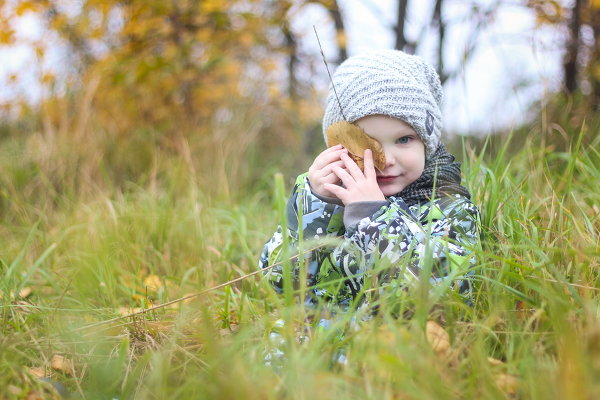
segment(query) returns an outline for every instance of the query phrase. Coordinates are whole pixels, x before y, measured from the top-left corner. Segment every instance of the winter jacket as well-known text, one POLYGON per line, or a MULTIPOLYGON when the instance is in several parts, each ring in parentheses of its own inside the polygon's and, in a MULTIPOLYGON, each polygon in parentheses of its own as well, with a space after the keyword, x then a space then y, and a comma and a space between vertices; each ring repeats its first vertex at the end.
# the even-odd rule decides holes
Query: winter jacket
MULTIPOLYGON (((303 249, 313 248, 324 242, 328 244, 305 253, 307 294, 306 303, 312 306, 321 302, 333 303, 345 307, 349 306, 362 294, 365 284, 398 289, 416 282, 421 271, 431 271, 430 283, 435 284, 450 279, 452 287, 461 292, 469 291, 469 282, 464 278, 475 264, 474 250, 479 246, 479 210, 466 196, 454 195, 408 206, 400 197, 389 196, 386 201, 354 203, 346 207, 326 201, 312 192, 306 173, 298 177, 287 205, 287 233, 291 247, 287 257, 297 255, 300 228, 304 237, 303 249)), ((264 268, 283 261, 284 254, 281 224, 272 237, 265 245, 259 261, 259 268, 264 268)), ((283 265, 279 265, 264 271, 276 292, 283 293, 283 265)), ((293 265, 292 278, 295 289, 300 279, 297 257, 293 265)))

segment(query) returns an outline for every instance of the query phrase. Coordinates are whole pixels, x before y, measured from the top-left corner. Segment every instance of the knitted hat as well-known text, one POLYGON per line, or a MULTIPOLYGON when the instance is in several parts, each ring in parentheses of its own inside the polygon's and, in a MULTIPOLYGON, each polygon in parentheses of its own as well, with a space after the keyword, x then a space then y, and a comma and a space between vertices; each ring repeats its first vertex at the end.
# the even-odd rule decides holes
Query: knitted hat
POLYGON ((434 68, 420 57, 395 50, 378 50, 349 58, 338 67, 333 76, 333 82, 339 98, 339 104, 333 89, 330 85, 326 108, 323 120, 323 134, 326 139, 326 131, 329 126, 345 119, 349 122, 354 122, 365 116, 380 114, 397 118, 411 125, 425 145, 427 157, 434 153, 439 143, 442 125, 440 106, 443 94, 439 78, 434 68), (340 103, 343 110, 343 116, 340 108, 340 103))

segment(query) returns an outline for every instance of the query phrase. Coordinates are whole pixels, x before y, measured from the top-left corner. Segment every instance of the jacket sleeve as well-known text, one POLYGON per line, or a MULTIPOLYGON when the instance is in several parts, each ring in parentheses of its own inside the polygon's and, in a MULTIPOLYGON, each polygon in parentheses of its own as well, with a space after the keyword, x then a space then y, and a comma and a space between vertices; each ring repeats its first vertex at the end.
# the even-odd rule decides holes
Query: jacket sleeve
MULTIPOLYGON (((288 243, 292 246, 287 255, 292 256, 297 255, 297 247, 300 229, 302 231, 304 240, 318 239, 328 236, 337 236, 343 228, 343 212, 344 208, 336 204, 324 201, 313 194, 308 181, 307 174, 302 174, 297 179, 286 207, 288 243)), ((283 229, 280 224, 275 233, 265 245, 261 254, 258 267, 262 269, 283 261, 284 245, 283 229)), ((309 259, 307 270, 308 285, 313 285, 319 270, 318 251, 312 251, 303 255, 304 259, 309 259)), ((265 272, 275 290, 280 294, 283 290, 283 265, 277 265, 265 272)), ((293 279, 296 283, 298 279, 298 270, 297 265, 293 271, 293 279)))
MULTIPOLYGON (((458 196, 452 198, 438 199, 431 204, 424 205, 416 212, 411 211, 401 198, 389 197, 389 202, 372 215, 361 219, 353 225, 346 227, 345 241, 333 251, 333 258, 342 275, 346 277, 346 285, 354 298, 363 289, 365 274, 369 268, 381 266, 383 272, 379 274, 379 278, 392 279, 400 286, 404 286, 417 278, 427 265, 431 265, 431 282, 436 283, 448 278, 461 278, 475 262, 474 250, 479 244, 478 220, 479 216, 477 208, 466 198, 458 196)), ((458 280, 458 291, 468 290, 466 281, 458 280)), ((384 284, 379 280, 379 285, 384 284)))

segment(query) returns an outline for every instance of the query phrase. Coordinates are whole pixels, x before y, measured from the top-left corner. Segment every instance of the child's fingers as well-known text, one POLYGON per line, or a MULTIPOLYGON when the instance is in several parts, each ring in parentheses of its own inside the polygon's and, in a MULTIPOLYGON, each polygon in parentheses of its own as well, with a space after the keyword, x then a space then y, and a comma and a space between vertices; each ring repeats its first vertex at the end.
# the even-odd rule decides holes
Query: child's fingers
POLYGON ((332 153, 337 152, 344 149, 344 147, 340 144, 330 147, 327 148, 320 153, 319 156, 326 155, 332 153))
POLYGON ((358 180, 364 177, 363 173, 356 163, 346 154, 342 154, 341 159, 343 160, 346 167, 351 176, 355 179, 353 180, 358 180))
POLYGON ((317 155, 314 161, 316 162, 322 159, 328 155, 336 151, 340 151, 342 149, 341 145, 336 146, 327 148, 317 155))
POLYGON ((309 178, 310 187, 312 192, 322 196, 329 197, 337 197, 327 190, 327 185, 339 186, 340 180, 335 173, 332 172, 326 175, 317 179, 313 179, 309 178))
POLYGON ((345 164, 343 160, 339 160, 335 162, 330 164, 323 169, 324 175, 327 175, 332 174, 336 176, 337 176, 334 171, 335 168, 341 168, 342 170, 346 170, 345 164))
POLYGON ((320 179, 320 183, 324 185, 327 184, 337 184, 340 180, 338 176, 332 171, 329 174, 325 175, 320 179))
POLYGON ((334 148, 329 148, 318 155, 315 159, 312 166, 318 169, 321 169, 330 164, 340 159, 340 155, 346 152, 346 151, 340 144, 340 148, 330 150, 334 148))
POLYGON ((338 185, 334 184, 329 184, 329 183, 324 185, 324 188, 332 193, 336 197, 341 200, 347 190, 338 185))
POLYGON ((369 149, 365 149, 364 154, 364 175, 367 180, 376 179, 376 174, 374 166, 374 163, 372 155, 372 151, 369 149))
POLYGON ((354 183, 355 183, 355 179, 345 170, 339 167, 333 167, 333 171, 338 177, 342 182, 344 186, 349 187, 354 183))
POLYGON ((334 167, 342 167, 342 169, 345 165, 344 161, 342 160, 337 160, 325 166, 322 170, 325 171, 330 172, 332 171, 334 167))
POLYGON ((340 160, 327 164, 327 165, 320 169, 314 169, 313 174, 312 173, 313 178, 317 179, 321 181, 323 180, 323 178, 333 173, 333 168, 337 166, 338 167, 344 167, 344 162, 340 160))

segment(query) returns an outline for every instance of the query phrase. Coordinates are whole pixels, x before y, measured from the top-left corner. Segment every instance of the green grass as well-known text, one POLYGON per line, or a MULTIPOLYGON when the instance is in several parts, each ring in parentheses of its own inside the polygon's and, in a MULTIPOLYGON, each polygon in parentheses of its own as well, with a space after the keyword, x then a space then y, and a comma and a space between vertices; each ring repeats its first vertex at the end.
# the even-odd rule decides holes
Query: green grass
POLYGON ((34 390, 48 398, 57 396, 48 384, 32 376, 30 368, 42 368, 50 379, 61 384, 76 398, 96 399, 113 398, 294 398, 303 399, 358 398, 390 399, 507 398, 498 380, 515 379, 514 397, 540 399, 587 399, 600 397, 600 324, 598 295, 600 263, 600 138, 571 132, 573 139, 566 151, 557 152, 538 139, 528 139, 516 150, 507 141, 492 154, 488 148, 463 153, 463 168, 475 202, 480 205, 485 242, 479 257, 473 306, 466 306, 450 293, 433 290, 424 296, 409 291, 405 299, 424 312, 411 319, 396 319, 386 312, 355 330, 347 330, 350 316, 343 316, 331 330, 311 330, 309 341, 297 342, 305 310, 292 304, 290 296, 279 297, 257 276, 151 312, 101 325, 87 326, 119 317, 121 310, 157 305, 195 293, 254 271, 262 245, 274 231, 285 195, 281 193, 282 182, 290 182, 294 176, 274 179, 274 169, 262 170, 253 147, 250 160, 237 148, 235 164, 219 162, 213 170, 195 156, 203 150, 190 141, 190 151, 170 153, 158 147, 138 148, 141 139, 132 138, 118 151, 101 160, 89 161, 96 145, 69 144, 68 140, 52 145, 42 136, 5 136, 0 145, 1 278, 0 283, 0 398, 24 398, 34 390), (280 334, 286 339, 286 361, 278 372, 264 365, 264 351, 269 345, 268 333, 279 318, 288 321, 280 334), (446 358, 436 353, 425 337, 426 320, 437 320, 449 332, 452 350, 446 358), (73 361, 74 371, 51 369, 52 356, 59 354, 73 361), (349 358, 345 365, 333 361, 342 347, 349 358), (218 187, 208 185, 212 176, 221 178, 218 187), (18 296, 26 287, 32 291, 25 299, 18 296), (503 362, 491 364, 489 356, 503 362))

